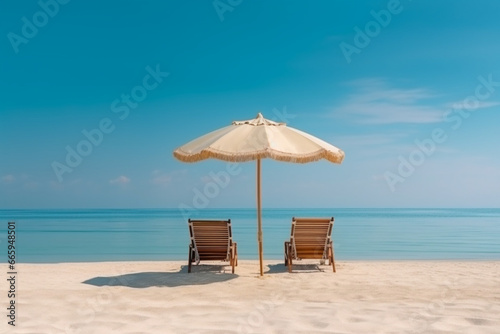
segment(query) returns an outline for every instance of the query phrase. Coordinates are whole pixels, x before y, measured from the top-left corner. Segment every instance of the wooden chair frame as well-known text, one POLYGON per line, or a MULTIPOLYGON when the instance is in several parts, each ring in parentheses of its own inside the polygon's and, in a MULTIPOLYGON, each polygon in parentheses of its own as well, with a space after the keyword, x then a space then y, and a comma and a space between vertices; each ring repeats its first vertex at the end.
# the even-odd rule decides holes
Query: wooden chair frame
POLYGON ((232 240, 231 220, 202 220, 188 219, 190 237, 190 241, 188 259, 188 273, 190 273, 193 261, 197 264, 201 261, 229 261, 232 268, 233 275, 238 262, 237 243, 232 240))
POLYGON ((293 260, 311 259, 328 260, 330 265, 332 265, 333 272, 336 272, 334 257, 333 241, 331 239, 331 235, 333 228, 334 218, 298 218, 292 217, 292 224, 290 241, 285 241, 284 248, 284 259, 290 273, 292 270, 293 260))

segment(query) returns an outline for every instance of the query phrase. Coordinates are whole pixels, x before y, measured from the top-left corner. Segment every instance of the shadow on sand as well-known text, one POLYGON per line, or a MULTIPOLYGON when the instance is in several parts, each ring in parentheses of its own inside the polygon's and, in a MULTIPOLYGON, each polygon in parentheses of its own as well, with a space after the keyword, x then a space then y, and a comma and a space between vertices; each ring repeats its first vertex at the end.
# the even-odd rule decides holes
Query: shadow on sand
MULTIPOLYGON (((311 272, 325 272, 325 268, 332 268, 329 266, 321 266, 317 264, 293 264, 292 269, 292 273, 311 272)), ((274 264, 268 265, 269 269, 269 270, 264 273, 266 274, 271 274, 288 273, 288 266, 287 266, 282 263, 277 263, 279 264, 274 264)))
POLYGON ((126 274, 108 277, 95 277, 87 280, 82 283, 100 287, 107 286, 123 286, 132 288, 167 287, 173 287, 195 285, 203 285, 220 282, 228 281, 239 277, 235 274, 231 274, 230 270, 226 270, 224 265, 200 265, 192 267, 192 273, 187 273, 187 266, 182 266, 180 272, 145 272, 126 274))

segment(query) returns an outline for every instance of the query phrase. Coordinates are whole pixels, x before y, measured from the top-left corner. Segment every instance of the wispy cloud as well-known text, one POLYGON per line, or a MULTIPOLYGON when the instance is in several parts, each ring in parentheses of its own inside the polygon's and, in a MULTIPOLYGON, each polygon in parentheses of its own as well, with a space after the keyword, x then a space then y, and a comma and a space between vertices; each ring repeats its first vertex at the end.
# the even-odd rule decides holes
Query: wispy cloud
POLYGON ((83 185, 88 185, 88 182, 85 184, 83 180, 79 178, 75 179, 69 180, 68 181, 63 183, 56 181, 52 180, 48 182, 48 185, 51 189, 60 191, 61 190, 67 189, 71 187, 78 187, 83 185))
POLYGON ((442 121, 443 113, 443 108, 437 107, 429 103, 428 100, 435 98, 437 95, 424 88, 403 89, 389 87, 385 80, 376 78, 368 78, 349 82, 348 85, 354 88, 355 92, 348 97, 346 102, 334 110, 336 115, 346 115, 355 117, 357 122, 367 124, 422 123, 436 123, 442 121))
POLYGON ((24 174, 9 174, 5 175, 0 178, 0 183, 5 184, 16 184, 16 186, 21 185, 24 189, 33 190, 38 189, 41 184, 36 178, 31 175, 26 174, 22 173, 24 174))
POLYGON ((469 110, 482 109, 496 106, 500 105, 500 102, 492 101, 477 101, 476 99, 475 103, 468 104, 466 101, 461 101, 449 104, 448 107, 452 109, 462 109, 469 110))
POLYGON ((30 180, 24 183, 23 186, 25 189, 34 190, 39 188, 40 184, 39 182, 30 180))
POLYGON ((10 174, 6 175, 4 175, 1 180, 2 180, 3 183, 11 183, 15 182, 16 179, 14 175, 10 174))
POLYGON ((340 146, 344 146, 346 145, 360 147, 368 147, 385 145, 400 141, 403 138, 408 137, 409 133, 397 132, 391 133, 378 133, 370 134, 348 135, 335 136, 336 143, 340 146))
POLYGON ((152 172, 152 176, 151 183, 152 183, 156 185, 163 185, 161 186, 169 185, 173 180, 178 179, 187 174, 187 170, 177 170, 166 172, 165 172, 161 170, 155 170, 152 172))
POLYGON ((411 130, 405 133, 398 131, 394 132, 366 134, 336 136, 336 144, 337 144, 348 153, 351 158, 358 158, 365 159, 369 157, 372 163, 375 160, 380 161, 398 154, 409 151, 414 148, 414 144, 409 140, 417 134, 411 130))
POLYGON ((125 185, 129 183, 130 183, 130 178, 127 177, 123 175, 109 181, 110 184, 117 185, 125 185))
POLYGON ((158 170, 152 171, 153 177, 151 181, 151 182, 156 185, 164 185, 169 184, 172 180, 172 175, 167 173, 164 173, 158 170))

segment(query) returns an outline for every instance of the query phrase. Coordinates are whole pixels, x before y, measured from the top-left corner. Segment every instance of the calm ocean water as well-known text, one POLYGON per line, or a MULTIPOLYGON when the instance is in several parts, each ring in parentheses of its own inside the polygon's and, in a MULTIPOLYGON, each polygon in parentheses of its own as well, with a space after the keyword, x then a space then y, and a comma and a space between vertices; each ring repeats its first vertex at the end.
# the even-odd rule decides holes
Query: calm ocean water
MULTIPOLYGON (((263 211, 264 259, 283 259, 283 242, 290 236, 291 217, 302 217, 335 217, 333 235, 336 260, 410 259, 500 259, 500 209, 268 209, 263 211)), ((16 221, 17 261, 33 263, 132 260, 186 260, 189 242, 187 223, 180 210, 150 209, 101 209, 97 210, 0 210, 0 247, 7 258, 7 222, 16 221)), ((232 220, 234 240, 238 242, 239 259, 257 259, 256 224, 256 209, 211 209, 192 214, 192 218, 215 218, 232 220)))

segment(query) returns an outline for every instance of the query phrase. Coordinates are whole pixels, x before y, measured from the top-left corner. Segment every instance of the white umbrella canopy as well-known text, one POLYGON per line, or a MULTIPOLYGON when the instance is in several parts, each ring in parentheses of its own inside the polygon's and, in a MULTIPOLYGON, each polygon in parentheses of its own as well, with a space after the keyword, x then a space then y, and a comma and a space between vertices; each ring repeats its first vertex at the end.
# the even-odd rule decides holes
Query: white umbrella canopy
POLYGON ((265 119, 260 112, 255 119, 247 121, 235 121, 231 125, 212 132, 198 138, 174 150, 174 156, 178 159, 185 162, 194 162, 210 158, 234 162, 241 162, 269 158, 280 161, 303 163, 325 159, 334 163, 341 163, 344 158, 344 152, 338 148, 320 139, 291 127, 287 127, 285 123, 278 123, 265 119))
POLYGON ((173 153, 174 157, 183 162, 194 162, 211 158, 233 162, 241 162, 257 160, 257 202, 258 234, 260 269, 260 275, 263 276, 262 224, 261 213, 261 159, 268 158, 280 161, 299 163, 305 163, 325 159, 331 162, 341 164, 345 155, 342 150, 320 139, 299 130, 289 127, 284 123, 279 123, 265 119, 260 112, 255 119, 244 121, 235 121, 231 125, 209 133, 196 139, 176 149, 173 153))

